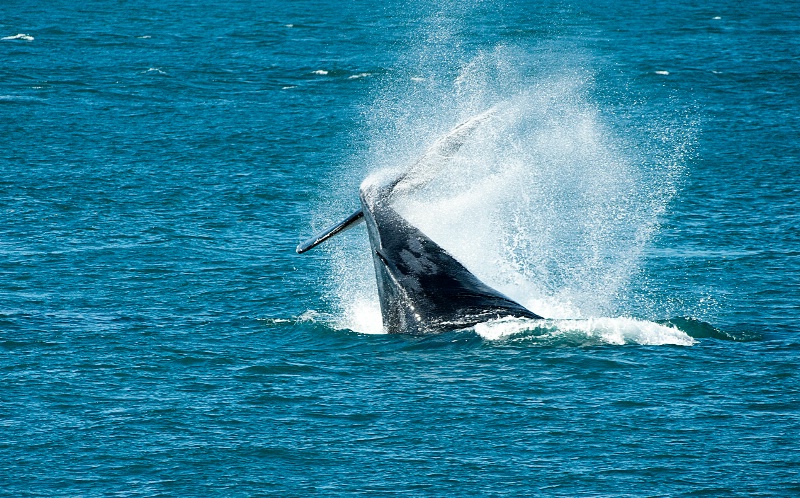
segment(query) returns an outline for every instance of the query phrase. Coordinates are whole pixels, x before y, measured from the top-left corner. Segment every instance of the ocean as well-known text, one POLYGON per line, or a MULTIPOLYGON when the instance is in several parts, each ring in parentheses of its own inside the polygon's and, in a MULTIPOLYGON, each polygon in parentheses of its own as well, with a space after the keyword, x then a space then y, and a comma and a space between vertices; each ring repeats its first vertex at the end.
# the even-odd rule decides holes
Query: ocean
POLYGON ((8 0, 0 9, 0 496, 800 496, 800 85, 800 6, 797 2, 465 1, 352 2, 235 0, 229 2, 8 0), (358 226, 303 255, 295 254, 297 244, 359 208, 358 186, 402 173, 456 125, 492 108, 494 114, 441 169, 425 172, 425 186, 397 200, 397 210, 483 280, 546 319, 498 320, 434 336, 384 334, 366 230, 358 226))

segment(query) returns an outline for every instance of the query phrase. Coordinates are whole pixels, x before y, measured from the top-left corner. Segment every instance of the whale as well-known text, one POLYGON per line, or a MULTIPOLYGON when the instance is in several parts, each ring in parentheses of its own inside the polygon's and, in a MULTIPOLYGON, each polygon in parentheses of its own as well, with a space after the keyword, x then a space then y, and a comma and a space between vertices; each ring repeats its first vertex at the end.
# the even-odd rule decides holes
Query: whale
POLYGON ((483 282, 447 251, 398 213, 393 204, 395 197, 411 191, 431 181, 436 170, 454 156, 473 132, 495 115, 495 109, 490 109, 461 123, 432 145, 408 171, 386 184, 364 181, 359 190, 360 208, 342 221, 333 225, 298 245, 295 252, 302 254, 340 233, 362 223, 366 225, 375 273, 384 331, 391 334, 425 335, 469 328, 483 322, 507 317, 537 319, 541 317, 483 282))

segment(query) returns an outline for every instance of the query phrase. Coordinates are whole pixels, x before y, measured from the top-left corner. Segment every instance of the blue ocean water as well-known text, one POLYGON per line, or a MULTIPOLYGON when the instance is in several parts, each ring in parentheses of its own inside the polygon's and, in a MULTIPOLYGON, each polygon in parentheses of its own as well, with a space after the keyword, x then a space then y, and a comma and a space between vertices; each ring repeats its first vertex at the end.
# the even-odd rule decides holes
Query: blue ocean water
POLYGON ((800 494, 800 327, 800 178, 800 9, 795 2, 522 2, 209 2, 11 2, 0 4, 0 494, 9 496, 502 495, 581 496, 787 496, 800 494), (358 207, 357 187, 369 174, 405 168, 454 125, 495 105, 499 115, 421 195, 404 202, 404 213, 483 278, 549 319, 541 323, 506 321, 424 338, 382 334, 365 232, 358 227, 305 255, 294 254, 296 243, 358 207))

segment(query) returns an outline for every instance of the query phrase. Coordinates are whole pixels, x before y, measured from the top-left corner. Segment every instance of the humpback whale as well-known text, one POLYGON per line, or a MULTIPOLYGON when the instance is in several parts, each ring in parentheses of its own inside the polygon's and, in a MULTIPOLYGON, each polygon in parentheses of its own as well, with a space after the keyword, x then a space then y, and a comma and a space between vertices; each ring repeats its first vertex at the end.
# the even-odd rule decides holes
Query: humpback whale
POLYGON ((347 218, 297 246, 296 253, 303 253, 341 232, 363 222, 366 224, 375 271, 384 329, 388 332, 416 335, 430 334, 466 328, 488 320, 505 317, 541 319, 541 317, 481 281, 444 249, 401 216, 392 206, 393 197, 412 190, 430 181, 435 169, 454 156, 471 132, 495 114, 493 108, 460 124, 439 140, 406 172, 387 185, 362 184, 359 194, 361 207, 347 218))

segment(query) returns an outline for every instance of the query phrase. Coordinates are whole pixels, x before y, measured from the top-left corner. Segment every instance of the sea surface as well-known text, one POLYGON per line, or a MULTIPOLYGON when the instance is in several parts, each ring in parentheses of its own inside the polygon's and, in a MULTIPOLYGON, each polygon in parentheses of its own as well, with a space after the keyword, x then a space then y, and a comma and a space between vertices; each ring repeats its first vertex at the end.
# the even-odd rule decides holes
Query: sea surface
POLYGON ((63 1, 6 0, 0 4, 0 496, 800 496, 800 6, 799 2, 453 1, 63 1), (485 281, 547 318, 543 321, 501 320, 435 336, 416 337, 383 333, 365 229, 359 226, 300 256, 295 245, 358 208, 358 186, 402 173, 457 124, 490 109, 494 113, 454 157, 426 173, 425 186, 396 201, 401 212, 485 281))

